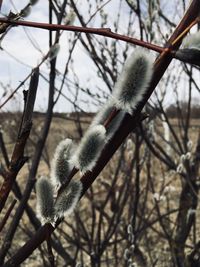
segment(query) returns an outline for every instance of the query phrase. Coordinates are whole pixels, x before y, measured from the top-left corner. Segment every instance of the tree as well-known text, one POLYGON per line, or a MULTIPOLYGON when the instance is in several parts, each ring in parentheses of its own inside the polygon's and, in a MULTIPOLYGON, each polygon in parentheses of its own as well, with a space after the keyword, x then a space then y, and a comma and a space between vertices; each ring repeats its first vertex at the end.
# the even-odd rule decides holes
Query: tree
MULTIPOLYGON (((17 14, 10 13, 7 19, 1 19, 3 39, 9 35, 14 25, 41 27, 49 29, 49 51, 40 62, 12 93, 10 99, 21 86, 30 78, 29 90, 24 92, 24 110, 20 120, 16 143, 10 158, 2 132, 0 137, 2 156, 1 174, 3 178, 0 197, 0 206, 3 213, 0 228, 3 232, 2 247, 0 253, 1 266, 17 266, 26 260, 35 261, 36 255, 32 252, 38 247, 43 266, 135 266, 194 266, 199 264, 199 251, 197 207, 198 203, 199 142, 198 131, 193 134, 191 130, 194 123, 191 117, 192 97, 194 92, 199 90, 196 80, 198 51, 186 46, 178 50, 184 36, 192 26, 198 23, 199 2, 193 0, 177 27, 172 18, 165 15, 164 1, 119 1, 119 10, 113 32, 106 28, 110 24, 109 17, 113 15, 106 12, 106 8, 111 1, 93 3, 87 0, 88 13, 83 16, 80 6, 72 1, 49 1, 49 24, 29 23, 20 19, 31 5, 35 8, 33 0, 17 14), (103 97, 108 98, 119 76, 119 70, 132 49, 129 43, 144 47, 160 54, 153 65, 153 76, 147 90, 132 114, 125 113, 119 127, 103 149, 94 168, 81 176, 80 180, 83 186, 82 199, 73 219, 61 218, 56 221, 56 228, 49 223, 41 226, 33 207, 29 202, 33 194, 35 200, 34 186, 39 173, 38 167, 42 160, 49 167, 53 152, 49 150, 47 136, 55 134, 50 129, 54 115, 53 110, 58 100, 62 97, 73 104, 74 112, 68 119, 66 115, 54 114, 73 121, 80 140, 85 131, 84 120, 88 119, 80 107, 79 98, 80 91, 100 106, 103 97), (104 81, 103 90, 95 91, 82 85, 73 70, 73 51, 79 43, 89 55, 96 68, 97 76, 104 81), (34 102, 39 78, 45 80, 49 87, 48 108, 41 120, 38 115, 37 122, 41 121, 41 129, 32 126, 34 102), (57 56, 54 52, 64 30, 75 32, 70 37, 70 50, 66 63, 66 67, 62 75, 57 69, 57 56), (166 99, 171 92, 172 87, 175 97, 175 106, 178 116, 172 121, 165 107, 166 99), (23 152, 30 153, 29 171, 25 186, 16 178, 28 159, 23 152), (120 14, 125 4, 129 14, 124 35, 117 34, 121 28, 120 14), (188 84, 188 98, 183 109, 180 101, 180 91, 183 86, 180 81, 185 79, 188 84), (62 27, 69 9, 75 16, 78 27, 70 25, 72 15, 62 27), (87 28, 94 17, 100 19, 101 29, 87 28), (18 200, 17 208, 14 200, 6 210, 7 199, 12 190, 18 200), (40 66, 49 60, 49 78, 42 73, 40 66), (20 249, 18 245, 19 233, 30 239, 20 249), (63 92, 65 84, 70 92, 75 91, 73 100, 63 92), (160 87, 148 103, 147 102, 158 83, 160 87), (162 39, 162 46, 153 45, 154 41, 162 39), (164 35, 165 29, 172 34, 169 39, 164 35), (105 170, 103 169, 116 151, 114 157, 105 170), (66 80, 74 74, 72 84, 66 80), (53 17, 58 22, 52 27, 53 17), (39 246, 46 240, 48 246, 39 246), (13 218, 6 225, 7 217, 13 218), (168 68, 167 76, 161 79, 168 68), (169 65, 174 57, 180 60, 176 60, 169 65), (62 81, 56 85, 60 76, 62 81), (128 37, 137 35, 137 39, 128 37), (145 105, 145 114, 141 112, 145 105), (30 134, 31 143, 27 142, 30 134), (189 65, 181 61, 193 63, 189 65), (172 70, 175 65, 176 73, 172 70), (28 221, 28 228, 24 218, 28 221), (124 139, 129 135, 128 141, 124 139), (85 31, 85 35, 79 33, 85 31)), ((119 114, 119 107, 112 109, 103 123, 106 128, 114 128, 113 123, 119 114)), ((78 171, 76 167, 59 190, 61 192, 78 171)), ((182 15, 186 5, 183 0, 181 11, 182 15)), ((6 95, 6 102, 1 103, 1 108, 9 103, 6 95)), ((2 123, 8 114, 1 113, 2 123)), ((175 5, 170 8, 178 11, 179 5, 175 5)))

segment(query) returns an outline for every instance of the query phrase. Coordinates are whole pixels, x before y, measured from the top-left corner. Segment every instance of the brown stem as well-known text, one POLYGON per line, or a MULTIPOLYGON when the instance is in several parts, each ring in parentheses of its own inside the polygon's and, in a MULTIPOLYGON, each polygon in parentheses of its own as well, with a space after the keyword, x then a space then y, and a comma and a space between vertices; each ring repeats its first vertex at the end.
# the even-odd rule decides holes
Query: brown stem
POLYGON ((94 28, 84 27, 69 25, 64 25, 54 24, 42 23, 26 21, 19 21, 21 20, 16 21, 5 18, 0 18, 0 22, 5 23, 7 23, 11 25, 18 25, 30 27, 39 28, 48 30, 53 31, 58 31, 62 30, 66 31, 81 32, 88 33, 105 36, 111 38, 123 41, 144 47, 157 52, 160 53, 163 51, 163 48, 159 46, 143 41, 127 36, 119 34, 113 32, 108 28, 94 28))
POLYGON ((110 123, 120 111, 121 110, 118 110, 115 108, 114 107, 109 116, 104 123, 105 128, 107 128, 110 123))

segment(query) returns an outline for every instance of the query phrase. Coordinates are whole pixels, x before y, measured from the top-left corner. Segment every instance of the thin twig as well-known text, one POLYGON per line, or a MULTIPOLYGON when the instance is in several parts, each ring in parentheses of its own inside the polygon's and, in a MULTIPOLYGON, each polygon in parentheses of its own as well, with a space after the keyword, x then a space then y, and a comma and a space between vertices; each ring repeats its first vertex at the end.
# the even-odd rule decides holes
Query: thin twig
POLYGON ((47 246, 48 256, 49 262, 51 267, 55 267, 55 261, 53 252, 51 242, 51 235, 49 234, 46 240, 47 246))
POLYGON ((19 21, 21 20, 15 21, 5 18, 0 18, 0 22, 5 23, 7 23, 11 25, 18 25, 37 28, 53 31, 58 31, 62 30, 66 31, 81 32, 88 33, 105 36, 111 38, 112 38, 130 43, 140 46, 144 47, 157 52, 160 53, 163 51, 163 48, 159 46, 143 41, 127 36, 112 32, 111 29, 107 28, 96 28, 84 27, 69 25, 64 25, 54 24, 42 23, 26 21, 19 21))
POLYGON ((17 202, 17 201, 15 198, 10 205, 3 219, 2 218, 2 222, 0 224, 0 232, 1 232, 5 225, 14 207, 17 202))
POLYGON ((3 0, 0 0, 0 11, 1 9, 1 5, 2 7, 3 0))
POLYGON ((4 159, 5 163, 8 168, 9 164, 9 159, 8 154, 6 149, 4 140, 2 131, 1 130, 0 128, 0 146, 4 159))
POLYGON ((31 80, 28 94, 27 101, 24 113, 24 116, 25 120, 23 121, 22 130, 19 130, 18 138, 15 145, 14 149, 9 166, 8 170, 6 173, 6 178, 2 185, 0 189, 0 211, 2 210, 4 206, 9 194, 11 190, 17 175, 19 171, 26 161, 27 160, 23 155, 25 146, 30 133, 31 128, 32 124, 31 121, 33 110, 33 105, 35 101, 36 93, 38 84, 39 74, 39 68, 38 68, 36 69, 35 69, 31 78, 31 80))

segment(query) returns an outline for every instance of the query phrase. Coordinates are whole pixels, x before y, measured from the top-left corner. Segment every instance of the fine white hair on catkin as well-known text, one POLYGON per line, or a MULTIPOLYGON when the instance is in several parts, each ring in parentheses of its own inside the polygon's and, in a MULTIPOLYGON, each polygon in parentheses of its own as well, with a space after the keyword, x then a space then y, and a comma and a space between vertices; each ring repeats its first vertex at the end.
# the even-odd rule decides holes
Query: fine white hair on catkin
POLYGON ((83 187, 81 182, 72 180, 64 190, 57 198, 54 206, 55 218, 56 221, 58 219, 56 218, 61 218, 72 213, 74 210, 80 198, 82 191, 83 187))
POLYGON ((150 53, 145 50, 140 48, 135 50, 128 58, 125 63, 124 66, 113 91, 113 97, 115 100, 115 105, 117 109, 121 109, 131 114, 132 114, 134 110, 138 104, 142 99, 151 80, 153 71, 153 59, 150 53))
MULTIPOLYGON (((99 125, 99 124, 103 125, 108 118, 115 107, 113 99, 112 98, 106 102, 100 109, 94 118, 90 125, 90 128, 94 127, 95 125, 99 125)), ((125 112, 124 111, 120 111, 112 120, 109 124, 106 129, 106 140, 110 140, 119 127, 123 118, 124 118, 125 114, 125 112)))
POLYGON ((93 127, 88 129, 88 130, 85 134, 80 142, 80 143, 71 160, 72 164, 83 173, 87 171, 91 171, 95 165, 98 159, 105 144, 106 140, 106 130, 104 126, 102 125, 97 125, 93 127))
POLYGON ((71 139, 65 139, 60 142, 56 148, 51 164, 51 179, 52 183, 56 186, 60 186, 67 178, 71 171, 73 167, 69 160, 72 155, 74 148, 74 147, 73 143, 71 139))
POLYGON ((41 220, 42 224, 53 221, 52 220, 54 215, 54 211, 53 204, 54 206, 53 193, 53 187, 50 181, 47 177, 43 176, 37 181, 36 186, 37 205, 37 212, 38 216, 41 220))
POLYGON ((196 49, 200 50, 200 31, 197 31, 196 33, 189 35, 183 39, 182 46, 184 48, 192 49, 196 49))

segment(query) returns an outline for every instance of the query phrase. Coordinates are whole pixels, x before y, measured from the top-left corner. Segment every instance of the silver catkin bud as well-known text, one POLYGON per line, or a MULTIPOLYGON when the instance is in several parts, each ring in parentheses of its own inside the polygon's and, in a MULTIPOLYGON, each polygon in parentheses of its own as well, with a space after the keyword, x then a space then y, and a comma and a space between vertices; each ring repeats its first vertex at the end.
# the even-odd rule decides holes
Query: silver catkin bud
POLYGON ((153 60, 150 54, 143 49, 136 49, 130 56, 126 61, 122 70, 122 72, 118 79, 115 87, 113 91, 113 97, 115 100, 115 104, 116 108, 121 109, 131 114, 132 114, 138 103, 142 100, 145 93, 151 80, 153 71, 153 60))
POLYGON ((184 62, 197 65, 200 66, 200 31, 196 32, 196 33, 189 35, 183 39, 182 46, 182 48, 177 51, 176 50, 175 57, 176 58, 184 62))
MULTIPOLYGON (((100 110, 94 118, 90 126, 90 128, 91 128, 96 125, 101 124, 103 125, 108 118, 115 107, 114 103, 115 102, 111 99, 102 106, 100 110)), ((106 139, 109 140, 110 140, 119 127, 123 118, 124 118, 125 114, 125 112, 124 111, 120 111, 112 120, 106 129, 106 139)))
POLYGON ((51 183, 47 177, 43 176, 37 181, 36 186, 37 205, 37 210, 38 216, 41 220, 42 224, 49 222, 51 222, 52 219, 54 214, 53 203, 54 202, 53 197, 53 187, 51 183))
POLYGON ((73 167, 69 160, 72 155, 73 151, 73 143, 71 139, 65 139, 60 142, 56 148, 53 159, 52 158, 51 169, 51 179, 53 184, 57 186, 57 185, 60 186, 67 178, 71 171, 73 167))
POLYGON ((175 58, 187 63, 194 64, 200 66, 200 49, 189 48, 185 48, 183 49, 179 49, 175 54, 175 58))
POLYGON ((80 143, 76 151, 75 150, 75 155, 73 156, 71 161, 77 169, 84 173, 87 171, 91 171, 95 165, 100 155, 105 143, 106 137, 106 130, 104 126, 100 125, 96 125, 88 130, 85 134, 80 143))
POLYGON ((126 248, 124 252, 124 256, 123 254, 125 260, 128 260, 130 257, 130 253, 129 249, 126 248))
POLYGON ((50 61, 54 59, 58 54, 60 50, 60 45, 57 43, 55 44, 50 48, 48 56, 50 60, 50 61))
POLYGON ((199 49, 200 51, 200 31, 197 31, 196 33, 189 35, 183 39, 182 46, 185 50, 185 48, 190 49, 199 49))
POLYGON ((130 223, 127 227, 127 232, 128 234, 132 234, 133 232, 133 228, 131 224, 130 223))
POLYGON ((80 198, 82 190, 82 183, 79 181, 74 181, 72 180, 64 190, 58 197, 56 200, 54 207, 55 219, 64 217, 65 216, 71 214, 74 210, 80 198))
POLYGON ((39 1, 40 0, 30 0, 30 4, 33 5, 37 4, 39 1))
POLYGON ((193 144, 192 140, 189 140, 187 144, 188 151, 192 151, 193 145, 193 144))
POLYGON ((31 12, 31 5, 27 5, 24 9, 22 9, 20 13, 21 17, 23 17, 24 18, 29 16, 31 12))

